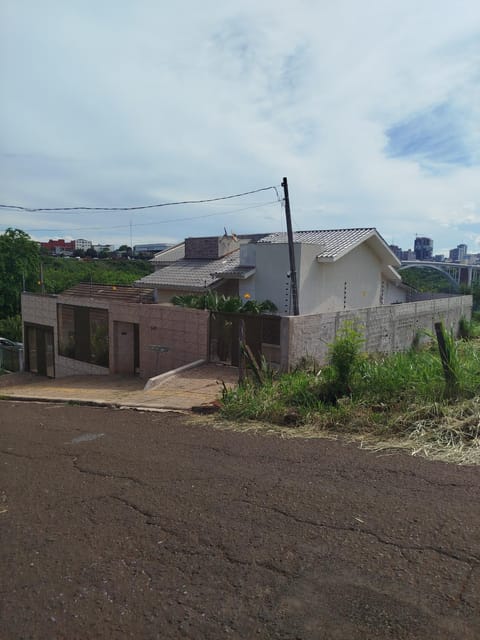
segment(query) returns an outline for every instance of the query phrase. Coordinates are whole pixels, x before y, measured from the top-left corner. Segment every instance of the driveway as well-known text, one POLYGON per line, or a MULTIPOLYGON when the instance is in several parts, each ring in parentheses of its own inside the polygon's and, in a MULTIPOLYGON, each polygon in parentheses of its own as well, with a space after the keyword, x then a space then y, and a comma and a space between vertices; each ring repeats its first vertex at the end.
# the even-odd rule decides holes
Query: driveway
POLYGON ((289 439, 220 430, 178 413, 151 413, 80 406, 0 401, 1 526, 0 633, 2 640, 25 638, 247 639, 261 638, 366 640, 371 639, 475 639, 480 637, 480 478, 478 468, 458 467, 399 454, 377 455, 337 441, 289 439))
POLYGON ((99 375, 72 376, 54 379, 28 374, 14 374, 0 377, 0 395, 5 398, 32 400, 55 400, 59 401, 155 409, 169 409, 188 410, 195 406, 212 403, 221 395, 223 385, 232 386, 238 382, 238 368, 218 364, 205 364, 191 369, 165 374, 157 385, 148 390, 144 389, 145 381, 133 376, 99 375))

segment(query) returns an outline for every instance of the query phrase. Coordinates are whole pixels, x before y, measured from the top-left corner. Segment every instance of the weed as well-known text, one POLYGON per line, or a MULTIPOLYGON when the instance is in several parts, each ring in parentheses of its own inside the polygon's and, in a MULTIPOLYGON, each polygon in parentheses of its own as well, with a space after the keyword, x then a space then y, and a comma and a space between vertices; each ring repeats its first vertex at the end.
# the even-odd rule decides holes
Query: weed
POLYGON ((460 362, 456 342, 453 334, 453 330, 446 331, 442 322, 435 323, 436 336, 445 379, 445 395, 448 397, 457 397, 459 393, 460 362))
POLYGON ((328 360, 330 369, 325 371, 326 393, 327 399, 337 399, 351 394, 353 386, 353 378, 359 365, 361 359, 360 355, 361 349, 364 339, 354 322, 349 321, 344 323, 338 332, 333 343, 329 345, 328 360))

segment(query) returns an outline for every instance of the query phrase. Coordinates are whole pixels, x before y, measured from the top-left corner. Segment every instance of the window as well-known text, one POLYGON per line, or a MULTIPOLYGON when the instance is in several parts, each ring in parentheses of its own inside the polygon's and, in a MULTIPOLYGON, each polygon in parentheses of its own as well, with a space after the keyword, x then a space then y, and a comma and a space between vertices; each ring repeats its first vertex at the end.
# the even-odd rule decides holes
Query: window
POLYGON ((87 362, 101 366, 108 367, 109 361, 108 310, 102 309, 58 304, 58 327, 59 355, 87 362))

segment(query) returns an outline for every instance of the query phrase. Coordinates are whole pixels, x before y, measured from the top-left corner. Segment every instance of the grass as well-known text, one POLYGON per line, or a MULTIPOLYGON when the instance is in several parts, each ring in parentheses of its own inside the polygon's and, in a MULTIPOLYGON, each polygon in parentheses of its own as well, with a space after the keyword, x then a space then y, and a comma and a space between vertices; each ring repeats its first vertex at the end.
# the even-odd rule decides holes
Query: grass
MULTIPOLYGON (((285 436, 320 437, 326 434, 362 442, 362 446, 376 449, 405 448, 416 454, 466 464, 480 464, 480 339, 459 340, 450 346, 455 363, 455 385, 453 389, 445 382, 445 374, 436 344, 432 343, 424 349, 386 356, 366 357, 344 347, 336 352, 345 353, 355 362, 342 381, 342 393, 338 396, 338 367, 333 362, 318 371, 301 369, 269 379, 261 386, 249 380, 238 387, 224 392, 221 415, 227 425, 235 425, 243 430, 252 430, 279 434, 285 436)), ((347 369, 340 367, 343 376, 347 369)))

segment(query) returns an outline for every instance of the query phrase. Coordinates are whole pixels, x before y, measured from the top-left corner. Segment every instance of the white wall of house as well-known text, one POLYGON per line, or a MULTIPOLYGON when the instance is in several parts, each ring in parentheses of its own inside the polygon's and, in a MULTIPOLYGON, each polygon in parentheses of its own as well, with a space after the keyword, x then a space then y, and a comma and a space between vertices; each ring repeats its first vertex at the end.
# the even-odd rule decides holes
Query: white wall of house
MULTIPOLYGON (((363 243, 335 262, 327 263, 319 263, 316 259, 320 248, 316 245, 295 243, 295 250, 300 314, 309 314, 362 308, 395 302, 405 301, 405 294, 395 284, 388 281, 382 273, 384 266, 368 243, 363 243)), ((275 303, 280 314, 287 315, 292 313, 288 303, 290 285, 288 248, 287 244, 276 244, 258 243, 257 247, 256 262, 256 273, 254 277, 242 283, 242 287, 258 300, 270 299, 275 303)))
POLYGON ((384 279, 383 282, 384 289, 383 304, 403 303, 407 301, 407 290, 390 281, 384 279))

